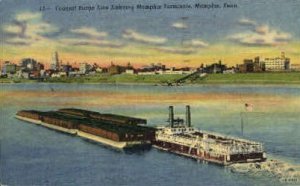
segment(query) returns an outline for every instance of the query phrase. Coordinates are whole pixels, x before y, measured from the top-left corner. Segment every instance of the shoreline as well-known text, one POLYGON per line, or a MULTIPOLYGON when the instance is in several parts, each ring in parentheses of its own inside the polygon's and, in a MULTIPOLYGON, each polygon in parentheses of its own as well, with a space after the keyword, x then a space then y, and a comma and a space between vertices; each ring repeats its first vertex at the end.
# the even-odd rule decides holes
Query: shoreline
MULTIPOLYGON (((300 87, 300 81, 294 82, 282 82, 276 81, 269 83, 271 82, 259 82, 255 81, 251 82, 247 81, 249 82, 212 82, 192 83, 186 83, 178 85, 173 85, 168 87, 173 87, 192 86, 203 86, 207 85, 208 86, 212 86, 217 85, 215 86, 224 85, 235 85, 240 86, 244 85, 251 86, 272 86, 276 85, 280 86, 289 85, 299 85, 300 87)), ((149 85, 156 86, 167 87, 169 86, 167 85, 162 83, 144 82, 118 82, 114 83, 110 82, 65 82, 57 81, 47 82, 49 81, 41 82, 37 82, 34 80, 30 80, 30 82, 27 81, 23 82, 1 82, 0 80, 0 85, 3 84, 84 84, 97 85, 101 84, 106 85, 149 85)))
MULTIPOLYGON (((30 79, 18 79, 0 78, 0 84, 15 84, 24 83, 28 84, 33 83, 47 83, 80 84, 94 84, 131 85, 143 85, 166 86, 177 86, 177 85, 177 81, 185 77, 186 75, 171 74, 161 75, 141 75, 123 74, 113 75, 101 74, 97 74, 92 76, 90 75, 78 77, 68 77, 52 78, 44 80, 30 79)), ((178 86, 190 85, 300 85, 300 72, 284 73, 277 72, 279 73, 268 73, 228 74, 209 74, 204 77, 198 77, 191 79, 187 79, 180 83, 178 86)))

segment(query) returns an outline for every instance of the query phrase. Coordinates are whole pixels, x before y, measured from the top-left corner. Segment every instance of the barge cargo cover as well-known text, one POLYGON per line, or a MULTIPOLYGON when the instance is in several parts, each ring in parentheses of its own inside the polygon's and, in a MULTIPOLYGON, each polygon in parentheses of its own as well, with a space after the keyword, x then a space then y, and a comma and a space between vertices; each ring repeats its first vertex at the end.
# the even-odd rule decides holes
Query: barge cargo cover
POLYGON ((147 122, 147 120, 139 118, 125 116, 121 115, 102 113, 91 111, 81 109, 73 108, 62 108, 64 109, 59 109, 58 112, 66 114, 71 115, 82 117, 91 118, 97 120, 108 122, 116 124, 132 124, 130 125, 146 124, 147 122))
POLYGON ((76 135, 111 146, 119 148, 123 148, 132 147, 138 145, 150 145, 154 139, 155 135, 155 129, 150 127, 142 126, 137 125, 137 122, 146 123, 144 119, 135 118, 116 115, 111 114, 103 119, 99 117, 97 118, 93 116, 97 115, 101 115, 100 113, 78 109, 61 109, 58 111, 54 111, 44 112, 32 110, 24 110, 20 111, 16 114, 16 118, 29 122, 44 126, 49 128, 76 135))

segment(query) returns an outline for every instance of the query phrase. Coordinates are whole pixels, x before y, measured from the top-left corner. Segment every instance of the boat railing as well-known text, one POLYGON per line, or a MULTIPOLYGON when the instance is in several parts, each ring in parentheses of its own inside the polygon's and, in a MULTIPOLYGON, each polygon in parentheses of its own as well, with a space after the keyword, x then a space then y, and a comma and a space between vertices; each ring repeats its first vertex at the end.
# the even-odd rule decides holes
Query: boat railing
POLYGON ((209 147, 208 151, 210 149, 218 153, 227 154, 248 153, 263 152, 263 147, 261 143, 241 143, 234 140, 233 139, 231 143, 221 143, 218 141, 214 139, 208 138, 204 139, 196 136, 182 135, 178 134, 170 135, 166 133, 160 131, 158 136, 157 134, 158 139, 161 139, 166 140, 170 142, 173 142, 189 146, 192 144, 196 144, 199 146, 204 148, 209 147))
POLYGON ((239 153, 243 154, 248 153, 254 153, 263 152, 263 147, 260 145, 236 145, 232 146, 232 145, 227 147, 229 155, 230 154, 235 154, 239 153))
POLYGON ((237 142, 240 142, 254 144, 261 144, 261 143, 251 140, 249 140, 238 137, 228 135, 224 135, 216 132, 207 131, 203 130, 196 130, 199 131, 201 133, 215 136, 221 138, 223 138, 227 140, 233 140, 237 142))

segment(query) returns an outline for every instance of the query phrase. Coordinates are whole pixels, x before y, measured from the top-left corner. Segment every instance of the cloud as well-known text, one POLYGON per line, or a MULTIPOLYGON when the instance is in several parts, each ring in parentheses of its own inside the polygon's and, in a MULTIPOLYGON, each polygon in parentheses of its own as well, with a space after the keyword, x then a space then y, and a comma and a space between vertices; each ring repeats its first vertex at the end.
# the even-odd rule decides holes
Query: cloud
POLYGON ((26 35, 27 36, 34 39, 35 38, 41 39, 45 39, 44 35, 45 36, 52 33, 58 32, 59 30, 58 28, 48 23, 44 22, 41 22, 37 24, 27 24, 26 35))
POLYGON ((107 35, 108 37, 108 33, 99 31, 95 28, 91 27, 81 27, 79 28, 70 30, 70 32, 75 34, 77 35, 72 37, 60 39, 59 42, 63 44, 75 46, 91 46, 109 48, 120 48, 124 46, 125 46, 124 43, 113 41, 109 41, 111 40, 104 39, 107 35), (78 37, 78 35, 81 36, 83 37, 78 37))
POLYGON ((6 41, 6 43, 13 45, 19 45, 21 46, 28 45, 32 44, 30 43, 32 42, 27 39, 22 38, 18 38, 14 37, 16 38, 8 38, 6 41))
POLYGON ((260 26, 256 26, 255 28, 255 32, 259 34, 267 34, 269 31, 270 30, 268 25, 262 25, 260 26))
POLYGON ((5 35, 10 38, 13 37, 25 38, 26 37, 25 34, 27 26, 25 22, 21 22, 14 20, 12 23, 6 24, 3 25, 2 30, 3 30, 5 35))
POLYGON ((25 21, 24 22, 35 20, 41 20, 42 18, 42 14, 40 13, 27 12, 24 12, 20 13, 15 16, 15 20, 21 22, 25 21))
POLYGON ((105 32, 100 32, 95 29, 96 28, 89 27, 80 27, 82 28, 74 29, 70 30, 70 32, 81 35, 93 38, 102 38, 107 36, 108 34, 105 32))
POLYGON ((172 24, 172 27, 179 29, 186 29, 189 27, 187 25, 181 22, 176 22, 172 24))
POLYGON ((265 32, 262 34, 256 32, 240 33, 229 36, 230 39, 234 41, 244 45, 255 46, 270 46, 286 44, 291 38, 291 36, 289 33, 279 32, 275 30, 271 30, 267 32, 265 32))
POLYGON ((3 28, 4 32, 11 34, 17 35, 21 34, 22 30, 22 28, 20 26, 16 25, 5 25, 3 28))
POLYGON ((199 39, 191 39, 193 40, 186 41, 184 42, 182 47, 173 47, 167 46, 169 47, 164 46, 160 47, 155 47, 154 49, 158 51, 167 53, 178 54, 187 55, 192 54, 197 52, 197 49, 201 48, 205 48, 209 46, 209 44, 199 39))
POLYGON ((200 48, 204 48, 209 46, 209 44, 199 39, 194 39, 187 41, 183 43, 186 47, 191 47, 200 48))
POLYGON ((258 24, 256 22, 250 19, 244 18, 241 19, 237 22, 241 25, 246 26, 255 26, 258 24))
POLYGON ((192 54, 196 52, 196 50, 191 48, 182 48, 166 47, 157 47, 153 49, 161 52, 176 54, 178 54, 187 55, 192 54))
POLYGON ((150 35, 142 34, 130 29, 126 29, 128 30, 123 31, 123 33, 122 37, 130 40, 143 43, 152 44, 158 45, 166 43, 167 39, 163 37, 154 36, 150 35))
POLYGON ((68 45, 79 46, 94 46, 98 47, 113 48, 120 48, 124 46, 124 44, 119 42, 110 41, 106 40, 102 40, 86 39, 70 38, 67 38, 59 40, 60 43, 68 45))
POLYGON ((182 46, 177 47, 167 46, 163 46, 152 48, 155 50, 166 53, 177 54, 186 55, 193 54, 197 52, 199 48, 204 48, 209 46, 209 44, 199 39, 193 39, 191 40, 190 40, 183 42, 182 46))
POLYGON ((264 24, 262 25, 257 24, 256 22, 248 19, 241 19, 240 21, 239 19, 239 24, 247 26, 251 26, 251 30, 249 32, 249 30, 244 32, 232 34, 233 35, 228 36, 229 39, 240 44, 250 46, 275 46, 284 44, 288 43, 291 39, 292 38, 291 34, 285 32, 281 32, 264 24))
POLYGON ((15 45, 30 45, 34 43, 35 42, 43 40, 48 40, 47 35, 52 34, 56 32, 58 32, 58 28, 42 20, 42 15, 39 13, 26 12, 24 13, 17 14, 12 22, 8 24, 5 24, 2 28, 6 37, 5 36, 4 42, 8 44, 15 45))

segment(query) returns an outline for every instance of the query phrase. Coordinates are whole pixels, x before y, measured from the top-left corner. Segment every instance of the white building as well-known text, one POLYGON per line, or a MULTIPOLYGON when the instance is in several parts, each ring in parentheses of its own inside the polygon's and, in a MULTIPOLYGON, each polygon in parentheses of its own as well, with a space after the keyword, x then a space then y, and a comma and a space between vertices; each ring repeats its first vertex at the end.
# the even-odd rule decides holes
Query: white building
POLYGON ((58 73, 54 73, 50 76, 53 78, 67 77, 67 73, 65 72, 56 72, 58 73))
POLYGON ((103 68, 99 67, 98 67, 94 70, 98 73, 102 73, 103 72, 103 68))
POLYGON ((290 59, 285 57, 285 53, 283 51, 281 54, 281 57, 271 58, 265 58, 264 63, 266 72, 267 71, 280 71, 289 70, 290 68, 290 59))
POLYGON ((91 65, 90 65, 86 63, 80 63, 79 69, 80 73, 84 74, 88 73, 91 69, 92 68, 91 65))
POLYGON ((74 77, 78 77, 82 75, 84 75, 79 71, 71 71, 70 73, 69 71, 69 76, 74 77))
POLYGON ((227 69, 223 71, 223 74, 235 74, 235 69, 233 68, 229 68, 231 69, 227 69))
POLYGON ((154 71, 149 71, 145 72, 138 72, 138 75, 154 75, 157 73, 154 71))
POLYGON ((291 66, 291 70, 294 71, 300 71, 300 64, 292 64, 291 66))
POLYGON ((51 65, 50 69, 51 68, 53 70, 60 70, 60 66, 59 61, 58 52, 54 52, 52 56, 51 65))
POLYGON ((161 70, 157 72, 160 74, 184 74, 184 71, 180 70, 175 70, 172 69, 163 71, 161 70))
POLYGON ((135 74, 134 69, 126 69, 125 73, 128 74, 135 74))
POLYGON ((159 74, 179 74, 181 75, 186 74, 190 74, 196 71, 194 70, 177 70, 174 68, 169 69, 163 70, 161 69, 156 72, 159 74))

